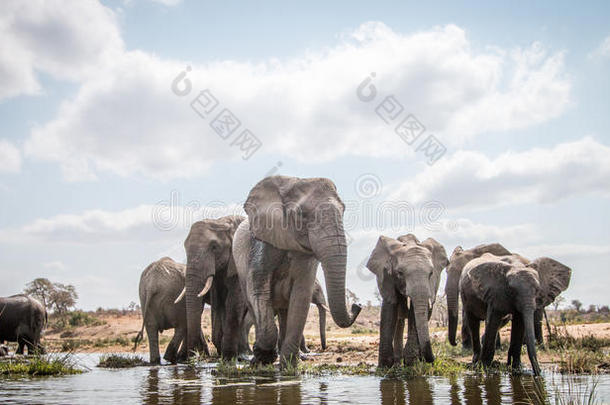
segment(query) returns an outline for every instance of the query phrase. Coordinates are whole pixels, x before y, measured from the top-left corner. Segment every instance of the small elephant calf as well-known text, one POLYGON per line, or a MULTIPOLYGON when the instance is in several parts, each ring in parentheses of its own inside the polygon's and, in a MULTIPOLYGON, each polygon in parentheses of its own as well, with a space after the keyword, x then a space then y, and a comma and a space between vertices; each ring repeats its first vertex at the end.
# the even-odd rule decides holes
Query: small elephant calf
POLYGON ((136 338, 134 349, 142 338, 144 328, 146 328, 149 344, 150 363, 159 364, 160 360, 158 337, 158 333, 164 330, 174 328, 175 332, 164 354, 164 359, 172 363, 186 359, 186 346, 184 341, 186 334, 186 304, 184 299, 174 302, 185 286, 185 265, 176 262, 167 256, 150 264, 142 273, 139 285, 139 292, 143 318, 142 328, 136 338))

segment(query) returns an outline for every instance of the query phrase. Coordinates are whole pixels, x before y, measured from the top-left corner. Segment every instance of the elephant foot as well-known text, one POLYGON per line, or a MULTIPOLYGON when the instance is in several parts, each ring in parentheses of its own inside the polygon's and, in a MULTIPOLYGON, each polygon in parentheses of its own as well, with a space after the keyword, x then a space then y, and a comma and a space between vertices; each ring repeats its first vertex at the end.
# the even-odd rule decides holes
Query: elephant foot
POLYGON ((251 361, 251 365, 257 365, 261 364, 265 365, 269 364, 273 364, 278 357, 277 350, 274 348, 270 350, 263 350, 258 348, 255 343, 254 348, 254 355, 251 361))
POLYGON ((300 357, 298 353, 294 354, 293 352, 293 354, 283 355, 281 356, 280 361, 280 369, 293 368, 297 366, 299 361, 300 357))

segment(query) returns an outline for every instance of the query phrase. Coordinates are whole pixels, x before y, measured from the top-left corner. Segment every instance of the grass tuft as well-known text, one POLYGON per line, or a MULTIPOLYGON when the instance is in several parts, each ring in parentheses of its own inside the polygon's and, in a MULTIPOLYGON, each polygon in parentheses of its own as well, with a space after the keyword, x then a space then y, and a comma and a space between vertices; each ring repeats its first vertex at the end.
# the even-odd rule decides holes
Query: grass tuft
POLYGON ((144 361, 142 357, 137 355, 111 354, 106 354, 101 356, 97 367, 112 368, 127 368, 148 365, 148 363, 144 361))
POLYGON ((76 364, 71 353, 60 355, 41 355, 13 358, 14 357, 0 360, 0 375, 20 375, 43 376, 52 376, 78 374, 84 372, 76 364))

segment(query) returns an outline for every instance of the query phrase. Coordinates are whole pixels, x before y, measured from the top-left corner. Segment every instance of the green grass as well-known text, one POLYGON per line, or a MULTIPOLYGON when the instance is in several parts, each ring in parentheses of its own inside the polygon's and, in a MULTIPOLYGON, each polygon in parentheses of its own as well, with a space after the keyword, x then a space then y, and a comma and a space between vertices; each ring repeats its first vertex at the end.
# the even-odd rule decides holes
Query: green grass
POLYGON ((377 333, 377 331, 373 329, 363 327, 356 325, 351 328, 351 333, 354 334, 372 334, 377 333))
POLYGON ((460 375, 468 371, 468 367, 464 363, 445 357, 437 357, 433 363, 429 363, 422 361, 417 361, 411 366, 394 366, 390 368, 378 368, 375 374, 379 376, 390 378, 409 378, 417 376, 439 376, 452 377, 460 375))
POLYGON ((0 375, 20 375, 43 376, 52 376, 78 374, 84 371, 77 367, 74 362, 73 358, 71 354, 65 354, 61 356, 42 355, 4 359, 0 360, 0 375))
POLYGON ((240 365, 233 361, 220 360, 216 368, 212 373, 217 376, 233 378, 256 376, 274 376, 279 373, 274 364, 253 366, 249 365, 240 365))
POLYGON ((127 368, 141 366, 149 364, 145 362, 141 356, 135 355, 113 354, 107 354, 101 356, 97 367, 110 368, 127 368))

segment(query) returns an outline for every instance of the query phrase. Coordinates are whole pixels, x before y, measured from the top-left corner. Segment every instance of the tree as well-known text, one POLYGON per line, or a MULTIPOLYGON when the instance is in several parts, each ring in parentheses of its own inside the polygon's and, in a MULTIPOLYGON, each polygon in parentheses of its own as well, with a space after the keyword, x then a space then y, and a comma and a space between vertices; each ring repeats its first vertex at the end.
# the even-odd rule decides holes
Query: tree
POLYGON ((575 299, 571 301, 572 306, 574 307, 577 312, 581 312, 582 305, 583 305, 581 301, 575 299))
POLYGON ((45 278, 37 278, 27 284, 25 290, 24 288, 24 293, 37 299, 49 310, 51 309, 50 297, 54 290, 54 286, 52 282, 45 278))
POLYGON ((76 304, 76 300, 78 299, 78 295, 73 285, 66 285, 59 283, 54 283, 54 289, 50 297, 51 304, 53 308, 54 312, 61 315, 66 313, 71 308, 76 304))

